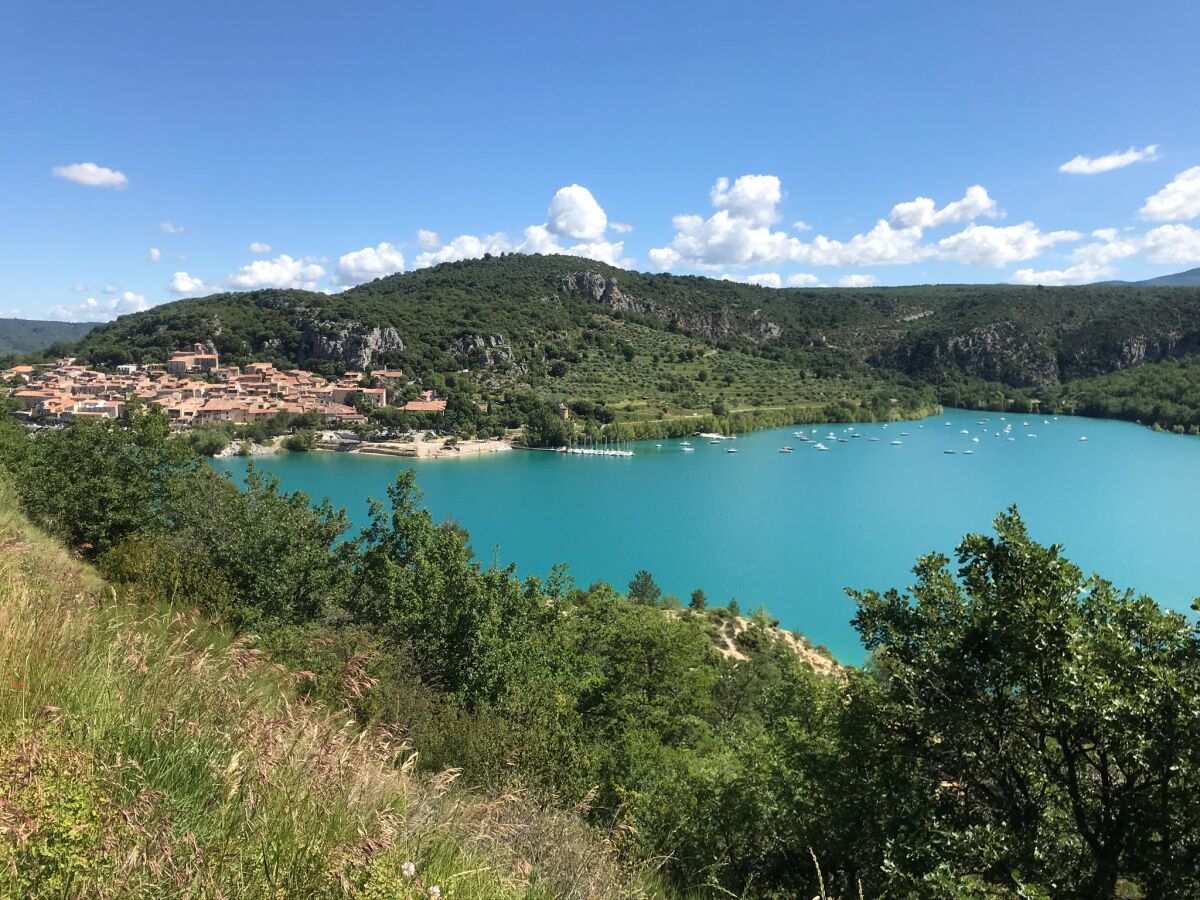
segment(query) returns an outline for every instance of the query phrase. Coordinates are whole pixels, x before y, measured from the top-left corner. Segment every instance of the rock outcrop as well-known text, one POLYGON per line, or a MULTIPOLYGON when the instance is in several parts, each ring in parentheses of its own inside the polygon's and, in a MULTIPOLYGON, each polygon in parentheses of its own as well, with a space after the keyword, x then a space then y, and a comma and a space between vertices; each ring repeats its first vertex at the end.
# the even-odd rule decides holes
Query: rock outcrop
POLYGON ((471 334, 459 337, 453 344, 452 353, 461 358, 471 367, 495 367, 503 365, 518 366, 515 353, 511 346, 503 337, 496 335, 483 335, 471 334))
POLYGON ((1054 383, 1059 380, 1058 362, 1053 351, 1045 344, 1036 340, 1022 328, 1011 323, 992 323, 959 334, 941 335, 918 335, 904 340, 871 361, 919 377, 931 377, 948 370, 957 369, 971 376, 1021 387, 1030 387, 1054 383))
POLYGON ((566 275, 558 284, 558 293, 569 296, 583 296, 601 304, 613 311, 634 313, 653 317, 681 330, 695 334, 710 340, 719 340, 737 337, 759 343, 779 338, 783 334, 780 326, 763 318, 760 309, 745 313, 727 306, 712 312, 684 312, 634 297, 619 290, 616 276, 608 278, 593 270, 566 275))
POLYGON ((357 370, 370 368, 376 355, 381 353, 404 350, 404 344, 394 327, 369 327, 362 324, 313 320, 305 323, 301 327, 298 364, 303 365, 305 361, 312 359, 338 360, 349 368, 357 370))

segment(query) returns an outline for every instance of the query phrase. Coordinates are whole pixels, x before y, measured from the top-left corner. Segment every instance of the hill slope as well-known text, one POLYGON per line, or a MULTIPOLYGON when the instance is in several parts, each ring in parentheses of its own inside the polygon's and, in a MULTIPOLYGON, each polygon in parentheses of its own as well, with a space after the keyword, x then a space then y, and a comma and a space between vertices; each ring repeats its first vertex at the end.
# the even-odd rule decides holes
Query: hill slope
POLYGON ((261 358, 338 374, 345 368, 402 367, 422 380, 464 372, 484 399, 517 389, 547 397, 606 402, 634 418, 682 416, 708 410, 718 400, 736 408, 813 405, 880 392, 894 398, 899 388, 978 382, 1023 389, 1038 389, 1200 352, 1200 288, 1099 285, 1051 288, 998 285, 948 285, 853 289, 770 289, 701 277, 629 272, 573 257, 512 255, 448 264, 380 279, 333 296, 288 290, 228 294, 171 303, 97 327, 80 344, 81 355, 97 363, 161 360, 174 349, 208 339, 231 361, 261 358))
POLYGON ((19 319, 15 318, 0 318, 0 355, 36 353, 57 342, 69 342, 78 341, 95 326, 90 323, 73 323, 19 319))
POLYGON ((0 482, 0 780, 0 897, 427 897, 435 884, 454 897, 482 899, 628 895, 633 889, 605 846, 572 816, 535 809, 517 795, 481 800, 451 787, 453 776, 415 776, 410 751, 386 731, 361 732, 341 715, 298 699, 291 685, 304 677, 270 665, 248 636, 235 639, 199 619, 195 611, 155 611, 119 602, 98 576, 23 519, 8 483, 0 482))

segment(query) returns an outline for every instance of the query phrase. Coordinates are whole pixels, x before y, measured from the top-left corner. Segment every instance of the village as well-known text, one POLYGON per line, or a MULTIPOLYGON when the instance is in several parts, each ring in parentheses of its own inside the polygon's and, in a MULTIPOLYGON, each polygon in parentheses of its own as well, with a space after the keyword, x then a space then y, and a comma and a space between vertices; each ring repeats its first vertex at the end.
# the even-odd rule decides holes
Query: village
MULTIPOLYGON (((254 424, 282 413, 297 415, 315 412, 326 426, 333 428, 368 421, 361 409, 388 406, 388 388, 401 384, 405 374, 399 370, 382 370, 371 373, 347 372, 334 383, 305 370, 281 371, 268 362, 253 362, 243 366, 222 365, 214 348, 197 343, 190 352, 174 353, 165 364, 121 365, 111 374, 77 365, 74 358, 61 359, 46 369, 23 364, 2 372, 6 383, 23 382, 12 394, 25 418, 66 422, 86 417, 119 418, 133 396, 162 408, 177 429, 208 423, 254 424)), ((408 412, 437 413, 445 411, 446 401, 427 391, 400 407, 408 412)))

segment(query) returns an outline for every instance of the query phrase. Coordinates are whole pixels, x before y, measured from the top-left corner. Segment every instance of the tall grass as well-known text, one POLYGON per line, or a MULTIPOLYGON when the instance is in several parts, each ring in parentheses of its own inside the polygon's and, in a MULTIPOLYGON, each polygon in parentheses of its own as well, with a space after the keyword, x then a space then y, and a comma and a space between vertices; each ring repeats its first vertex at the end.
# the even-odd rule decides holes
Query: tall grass
POLYGON ((348 715, 299 701, 291 686, 307 676, 270 664, 245 635, 235 638, 206 624, 191 610, 150 610, 117 596, 89 569, 29 526, 17 511, 12 490, 0 479, 0 874, 0 897, 226 897, 507 898, 645 896, 648 892, 618 866, 611 848, 572 816, 547 811, 519 794, 482 799, 456 789, 453 771, 431 779, 413 774, 414 755, 394 733, 355 728, 348 715))

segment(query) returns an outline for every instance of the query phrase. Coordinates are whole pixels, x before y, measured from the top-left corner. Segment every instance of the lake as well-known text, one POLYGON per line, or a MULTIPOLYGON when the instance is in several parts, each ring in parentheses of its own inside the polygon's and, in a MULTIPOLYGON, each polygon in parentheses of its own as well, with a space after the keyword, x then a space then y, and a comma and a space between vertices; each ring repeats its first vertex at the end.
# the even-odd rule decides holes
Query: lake
MULTIPOLYGON (((799 426, 747 434, 717 446, 693 437, 694 452, 683 452, 680 439, 633 444, 634 458, 577 457, 547 452, 516 451, 462 459, 425 461, 319 452, 258 458, 256 464, 276 475, 287 489, 298 489, 346 508, 356 525, 365 522, 368 496, 381 498, 398 472, 413 467, 435 519, 453 518, 468 530, 479 559, 516 563, 521 574, 545 575, 554 563, 567 562, 581 586, 602 578, 623 589, 637 569, 648 568, 663 589, 686 601, 693 588, 703 587, 712 606, 736 598, 744 611, 764 604, 785 627, 801 631, 845 662, 860 662, 865 654, 850 623, 854 608, 843 589, 907 586, 916 556, 936 549, 949 555, 964 533, 988 529, 995 514, 1016 502, 1035 540, 1063 543, 1067 556, 1086 570, 1149 594, 1165 606, 1184 611, 1200 590, 1200 439, 1157 433, 1133 424, 1080 418, 1006 415, 949 409, 942 417, 907 423, 807 426, 802 430, 831 449, 822 453, 792 436, 799 426)), ((243 459, 216 462, 231 473, 243 470, 243 459)))

